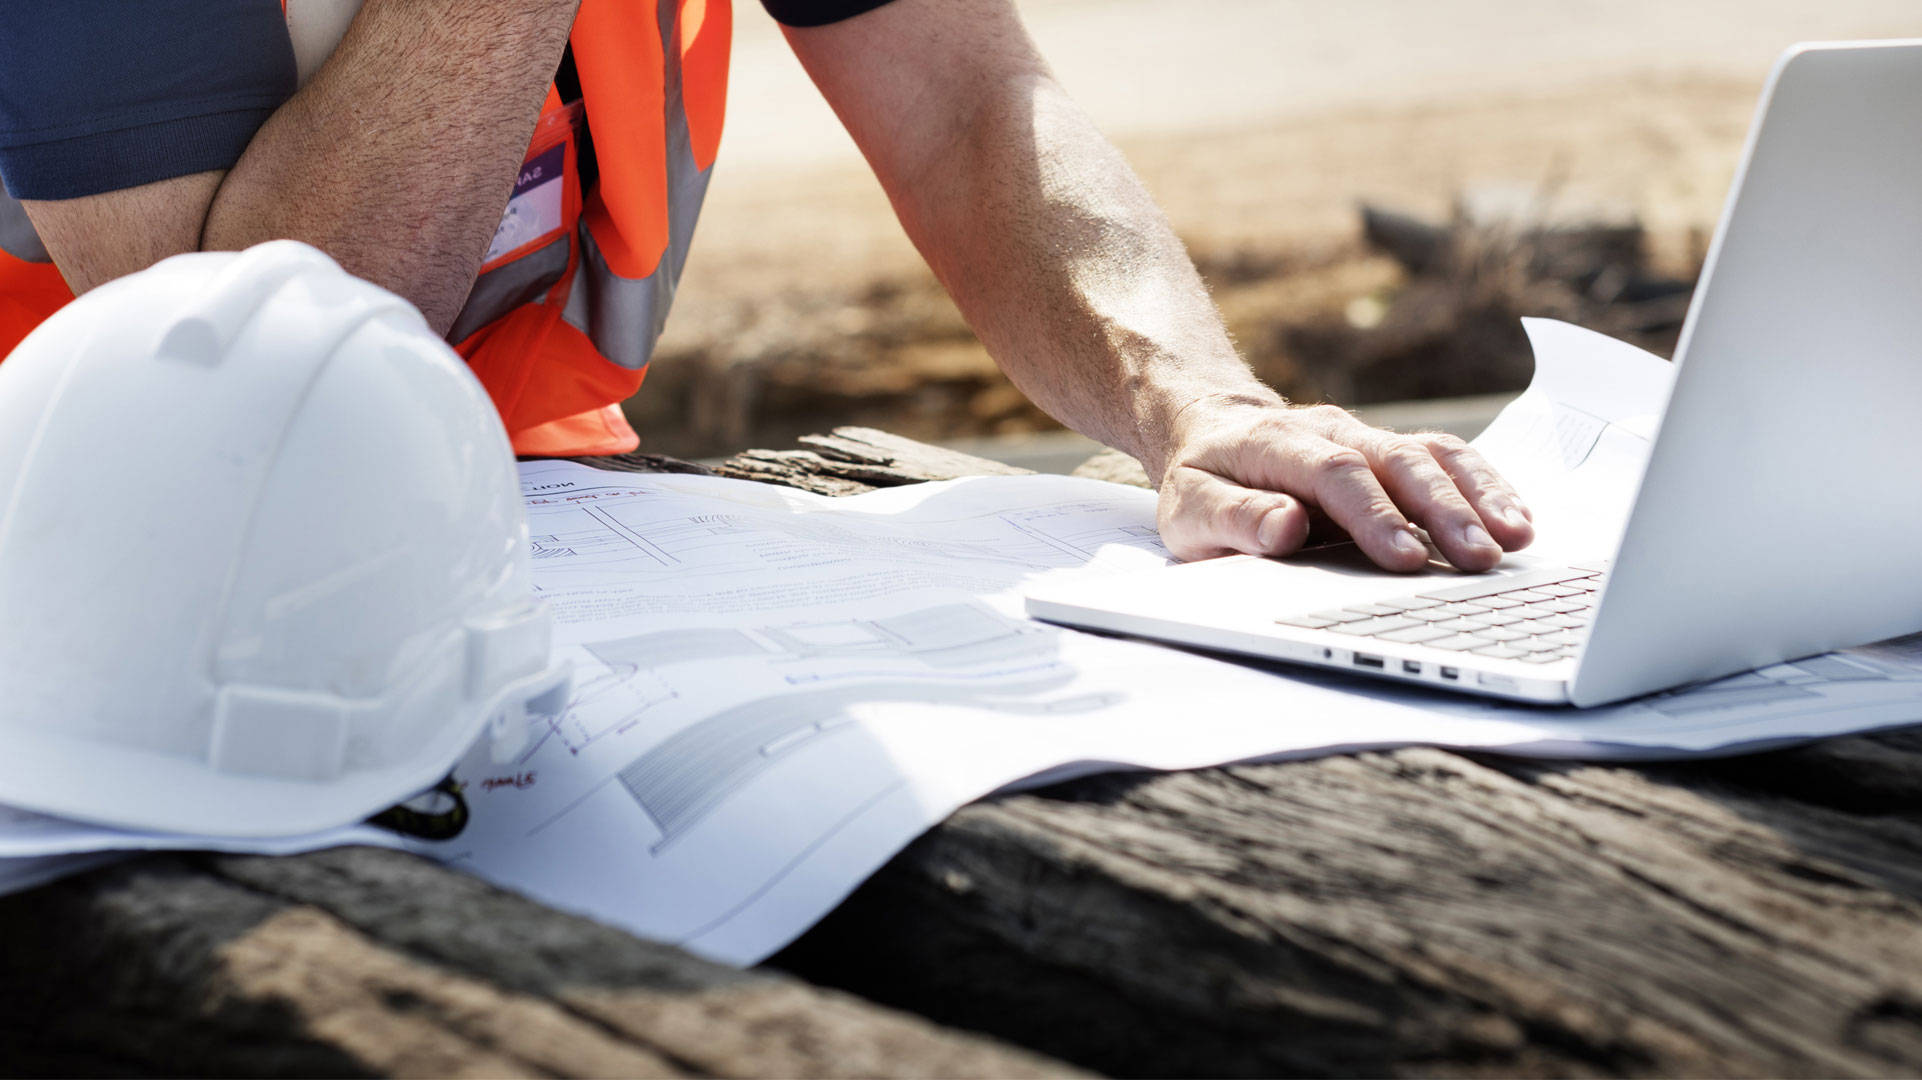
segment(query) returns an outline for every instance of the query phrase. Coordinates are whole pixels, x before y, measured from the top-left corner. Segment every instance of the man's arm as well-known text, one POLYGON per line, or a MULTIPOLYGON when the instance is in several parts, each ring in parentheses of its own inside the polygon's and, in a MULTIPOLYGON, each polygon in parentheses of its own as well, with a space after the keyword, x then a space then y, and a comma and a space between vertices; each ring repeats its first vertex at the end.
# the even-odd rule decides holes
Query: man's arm
POLYGON ((787 31, 790 43, 873 167, 905 227, 986 347, 1019 388, 1063 422, 1139 458, 1160 489, 1163 540, 1185 559, 1236 551, 1279 555, 1301 546, 1316 508, 1347 529, 1378 564, 1414 570, 1427 556, 1408 523, 1421 524, 1456 566, 1483 570, 1533 538, 1521 501, 1475 452, 1449 436, 1402 436, 1368 427, 1333 407, 1294 409, 1254 377, 1237 354, 1186 252, 1122 157, 1056 83, 1007 0, 897 0, 836 25, 787 31))
POLYGON ((22 202, 49 252, 77 294, 181 251, 238 249, 272 238, 298 238, 326 251, 349 270, 413 300, 440 333, 451 326, 472 287, 565 44, 579 0, 366 0, 340 44, 314 78, 271 116, 230 171, 205 172, 79 199, 22 202))

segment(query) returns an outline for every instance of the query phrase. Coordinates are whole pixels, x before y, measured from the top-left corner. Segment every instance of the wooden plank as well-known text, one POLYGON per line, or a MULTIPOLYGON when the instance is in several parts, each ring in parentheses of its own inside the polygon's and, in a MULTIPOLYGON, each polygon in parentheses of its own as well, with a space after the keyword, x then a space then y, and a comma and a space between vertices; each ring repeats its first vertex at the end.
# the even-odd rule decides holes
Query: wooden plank
POLYGON ((165 856, 137 860, 0 901, 0 1010, 0 1070, 12 1075, 124 1074, 642 1076, 1034 1076, 1067 1074, 1063 1066, 769 972, 737 972, 540 905, 410 855, 351 847, 286 858, 165 856))
MULTIPOLYGON (((1922 736, 1909 731, 1716 761, 1644 766, 1550 763, 1418 749, 1174 774, 1101 776, 968 807, 903 853, 775 963, 806 977, 1118 1075, 1421 1074, 1718 1075, 1891 1075, 1922 1071, 1922 736)), ((896 445, 890 469, 911 474, 915 455, 896 445)))
POLYGON ((781 484, 830 495, 844 495, 903 484, 982 475, 1017 475, 1031 472, 983 458, 925 444, 869 428, 843 427, 829 435, 802 437, 803 450, 750 450, 729 459, 715 470, 719 475, 781 484))

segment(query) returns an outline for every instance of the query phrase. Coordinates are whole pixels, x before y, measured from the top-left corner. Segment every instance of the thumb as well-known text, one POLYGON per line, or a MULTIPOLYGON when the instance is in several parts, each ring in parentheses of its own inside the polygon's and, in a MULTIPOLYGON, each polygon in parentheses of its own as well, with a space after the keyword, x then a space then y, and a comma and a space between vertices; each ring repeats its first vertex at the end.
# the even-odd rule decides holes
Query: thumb
POLYGON ((1174 470, 1163 484, 1157 512, 1162 541, 1179 560, 1190 561, 1237 553, 1278 556, 1298 549, 1308 536, 1310 520, 1304 504, 1285 494, 1240 486, 1203 469, 1183 465, 1174 470))

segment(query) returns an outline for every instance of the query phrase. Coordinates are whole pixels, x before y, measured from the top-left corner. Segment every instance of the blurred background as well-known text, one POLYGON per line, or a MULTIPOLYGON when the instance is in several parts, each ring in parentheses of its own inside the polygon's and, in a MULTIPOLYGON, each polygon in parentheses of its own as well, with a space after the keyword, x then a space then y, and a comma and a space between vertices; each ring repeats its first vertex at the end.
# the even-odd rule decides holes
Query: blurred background
MULTIPOLYGON (((1129 158, 1193 253, 1244 354, 1266 380, 1296 401, 1333 400, 1380 424, 1434 426, 1472 435, 1528 379, 1532 364, 1516 319, 1537 313, 1581 323, 1669 355, 1770 64, 1793 41, 1922 35, 1922 9, 1912 0, 1018 0, 1029 27, 1063 83, 1129 158)), ((673 315, 644 389, 627 407, 646 450, 696 458, 773 445, 841 424, 865 424, 1038 468, 1070 468, 1092 448, 1030 405, 1001 377, 900 231, 877 184, 758 2, 736 0, 736 45, 723 150, 673 315)))

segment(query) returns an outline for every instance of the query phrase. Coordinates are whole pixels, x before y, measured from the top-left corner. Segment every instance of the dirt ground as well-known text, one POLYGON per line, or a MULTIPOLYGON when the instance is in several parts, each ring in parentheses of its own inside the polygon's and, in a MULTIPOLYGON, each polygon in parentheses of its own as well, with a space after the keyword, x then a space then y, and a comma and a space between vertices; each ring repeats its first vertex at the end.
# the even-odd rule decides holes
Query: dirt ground
MULTIPOLYGON (((1283 0, 1027 0, 1023 14, 1063 81, 1124 150, 1198 260, 1243 351, 1264 377, 1295 398, 1329 398, 1347 403, 1510 390, 1528 377, 1513 317, 1542 312, 1604 325, 1659 350, 1673 343, 1663 319, 1613 320, 1589 280, 1550 293, 1487 273, 1426 284, 1361 240, 1362 201, 1445 223, 1460 196, 1514 193, 1540 218, 1639 225, 1637 272, 1687 283, 1700 265, 1772 57, 1794 39, 1922 34, 1922 12, 1909 1, 1620 0, 1613 4, 1508 0, 1353 0, 1340 6, 1283 0)), ((864 423, 931 440, 1053 428, 1001 378, 895 225, 883 194, 757 4, 741 0, 728 135, 679 299, 647 386, 628 407, 647 449, 696 457, 773 443, 841 423, 864 423)))

